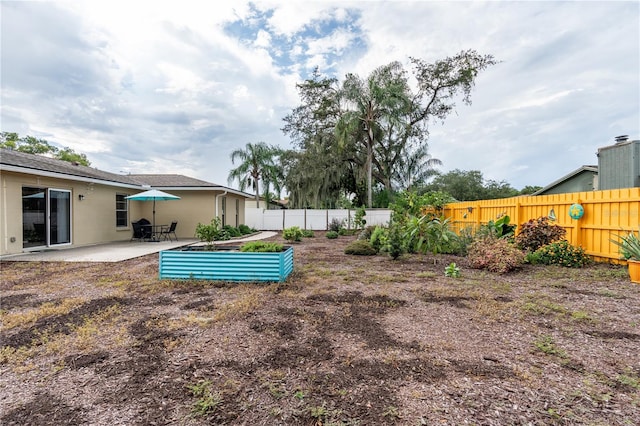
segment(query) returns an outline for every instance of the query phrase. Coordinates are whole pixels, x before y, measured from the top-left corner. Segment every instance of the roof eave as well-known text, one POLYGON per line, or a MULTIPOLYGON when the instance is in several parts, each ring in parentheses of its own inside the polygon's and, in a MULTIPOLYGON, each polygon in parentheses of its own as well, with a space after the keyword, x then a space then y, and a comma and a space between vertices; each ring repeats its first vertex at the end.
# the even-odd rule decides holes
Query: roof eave
POLYGON ((165 186, 149 185, 153 188, 165 191, 178 191, 182 190, 193 191, 220 191, 242 196, 246 198, 254 198, 255 196, 241 191, 226 187, 222 186, 165 186))
POLYGON ((32 168, 3 164, 2 164, 0 166, 0 171, 6 171, 10 172, 30 174, 43 177, 56 178, 75 181, 113 186, 124 188, 138 189, 143 187, 140 185, 132 184, 95 178, 73 175, 64 173, 47 171, 32 168))

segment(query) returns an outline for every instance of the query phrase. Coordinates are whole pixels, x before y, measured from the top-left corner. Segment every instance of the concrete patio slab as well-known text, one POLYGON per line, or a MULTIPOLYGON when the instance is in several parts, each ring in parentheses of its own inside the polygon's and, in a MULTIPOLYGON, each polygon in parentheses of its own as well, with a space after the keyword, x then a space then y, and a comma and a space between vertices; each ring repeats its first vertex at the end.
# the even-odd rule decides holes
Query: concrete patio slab
MULTIPOLYGON (((0 257, 0 261, 66 262, 117 262, 156 253, 161 251, 194 244, 201 243, 198 239, 185 240, 174 242, 167 241, 153 242, 116 242, 78 247, 41 250, 0 257)), ((220 243, 243 242, 268 238, 276 234, 275 232, 260 232, 249 237, 219 242, 220 243)))

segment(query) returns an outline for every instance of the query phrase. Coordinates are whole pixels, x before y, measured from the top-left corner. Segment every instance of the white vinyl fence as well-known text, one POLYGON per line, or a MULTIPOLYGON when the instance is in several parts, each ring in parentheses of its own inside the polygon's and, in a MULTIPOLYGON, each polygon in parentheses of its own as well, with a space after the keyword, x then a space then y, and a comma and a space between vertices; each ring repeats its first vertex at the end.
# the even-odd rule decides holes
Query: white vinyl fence
MULTIPOLYGON (((279 231, 294 226, 309 230, 328 230, 330 224, 335 219, 340 220, 345 228, 353 228, 356 209, 350 209, 316 210, 314 209, 296 209, 268 210, 260 208, 245 208, 245 224, 252 228, 260 230, 279 231)), ((364 218, 367 226, 372 225, 380 225, 387 226, 390 220, 391 210, 385 209, 366 209, 366 214, 364 218)))

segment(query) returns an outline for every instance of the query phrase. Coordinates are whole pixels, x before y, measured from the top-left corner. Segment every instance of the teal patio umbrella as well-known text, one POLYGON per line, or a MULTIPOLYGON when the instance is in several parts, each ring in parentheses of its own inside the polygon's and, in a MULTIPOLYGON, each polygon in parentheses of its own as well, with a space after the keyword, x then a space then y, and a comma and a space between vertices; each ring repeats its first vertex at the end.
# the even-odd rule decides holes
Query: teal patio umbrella
POLYGON ((125 198, 129 200, 146 201, 153 201, 153 217, 152 224, 155 230, 155 212, 156 214, 155 205, 157 200, 162 201, 171 200, 175 200, 180 199, 180 197, 155 189, 151 189, 137 194, 125 197, 125 198))

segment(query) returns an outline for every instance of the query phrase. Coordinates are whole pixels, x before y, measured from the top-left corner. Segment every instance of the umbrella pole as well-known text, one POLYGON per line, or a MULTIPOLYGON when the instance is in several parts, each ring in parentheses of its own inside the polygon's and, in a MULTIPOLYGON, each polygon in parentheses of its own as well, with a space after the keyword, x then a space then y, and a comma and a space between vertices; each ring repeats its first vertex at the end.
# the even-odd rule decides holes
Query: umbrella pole
POLYGON ((152 236, 152 240, 155 240, 155 234, 154 236, 155 228, 155 208, 156 200, 154 197, 153 202, 153 219, 152 236))

